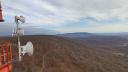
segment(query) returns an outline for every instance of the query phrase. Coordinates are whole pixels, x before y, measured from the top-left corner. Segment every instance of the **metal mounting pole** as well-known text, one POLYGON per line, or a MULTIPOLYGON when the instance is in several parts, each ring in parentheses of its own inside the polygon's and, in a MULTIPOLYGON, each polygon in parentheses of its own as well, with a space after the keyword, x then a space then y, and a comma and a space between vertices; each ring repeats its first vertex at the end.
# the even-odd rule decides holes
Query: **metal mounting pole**
POLYGON ((18 45, 19 53, 19 61, 21 61, 22 57, 21 50, 21 46, 20 39, 21 31, 20 33, 21 28, 19 26, 20 23, 19 22, 20 20, 23 24, 25 22, 25 18, 23 16, 17 17, 19 16, 15 16, 16 28, 16 33, 18 45))
POLYGON ((20 36, 19 31, 20 27, 19 29, 19 23, 18 22, 16 23, 17 27, 16 31, 17 35, 17 39, 19 52, 19 61, 21 61, 21 53, 20 55, 21 51, 21 49, 20 45, 21 47, 20 42, 20 36))

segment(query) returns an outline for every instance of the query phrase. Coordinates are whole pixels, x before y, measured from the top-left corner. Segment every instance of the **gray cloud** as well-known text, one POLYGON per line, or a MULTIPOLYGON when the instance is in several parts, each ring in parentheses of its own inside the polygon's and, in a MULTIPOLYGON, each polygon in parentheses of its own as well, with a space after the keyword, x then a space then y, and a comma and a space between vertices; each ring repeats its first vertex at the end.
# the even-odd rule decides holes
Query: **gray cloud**
POLYGON ((32 19, 33 22, 37 20, 37 21, 42 20, 42 24, 43 22, 43 20, 41 19, 47 20, 48 24, 49 24, 49 20, 56 21, 56 24, 63 22, 66 20, 77 20, 78 18, 85 17, 89 16, 94 17, 98 19, 105 19, 109 18, 116 17, 123 19, 127 18, 128 14, 128 8, 127 10, 128 4, 127 6, 128 1, 126 0, 31 0, 3 0, 2 3, 5 15, 13 16, 16 15, 25 15, 29 20, 30 18, 29 23, 32 19), (56 19, 59 19, 57 22, 56 19), (35 16, 36 18, 36 19, 34 18, 35 16))
MULTIPOLYGON (((32 25, 35 26, 47 25, 55 27, 55 26, 59 27, 63 26, 64 23, 68 21, 80 22, 78 21, 82 18, 84 18, 91 17, 97 20, 101 20, 100 21, 104 20, 108 20, 112 18, 116 18, 122 20, 127 20, 128 16, 128 0, 2 0, 3 11, 5 19, 5 21, 7 20, 9 22, 14 22, 14 16, 18 15, 22 15, 26 17, 26 22, 29 23, 33 23, 30 26, 32 25)), ((11 27, 9 26, 5 26, 5 28, 11 27)), ((69 30, 72 31, 72 29, 69 30)), ((61 29, 60 27, 59 29, 61 29)), ((90 32, 90 29, 89 30, 90 32)))

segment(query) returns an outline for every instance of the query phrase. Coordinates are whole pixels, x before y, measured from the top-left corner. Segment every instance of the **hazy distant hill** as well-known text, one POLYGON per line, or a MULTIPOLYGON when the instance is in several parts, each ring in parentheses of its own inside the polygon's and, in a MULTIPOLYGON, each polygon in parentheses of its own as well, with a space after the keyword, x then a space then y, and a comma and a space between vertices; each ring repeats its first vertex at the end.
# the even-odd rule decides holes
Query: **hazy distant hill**
POLYGON ((128 39, 128 32, 118 32, 116 33, 96 33, 94 34, 99 35, 112 36, 118 36, 123 37, 128 39))
MULTIPOLYGON (((47 35, 43 36, 25 36, 21 38, 22 40, 21 42, 23 46, 27 41, 32 41, 34 45, 34 54, 32 57, 24 56, 24 58, 22 62, 21 63, 15 62, 14 63, 14 72, 128 72, 128 59, 127 54, 123 53, 120 51, 113 48, 114 49, 100 48, 89 48, 85 42, 85 44, 78 41, 77 40, 64 37, 56 36, 50 36, 47 35)), ((13 48, 13 55, 15 59, 17 56, 17 49, 14 45, 13 48)), ((1 41, 4 40, 11 39, 12 43, 16 42, 16 39, 6 38, 2 38, 1 41)))
POLYGON ((84 33, 79 32, 77 33, 68 33, 59 35, 59 36, 66 37, 77 40, 78 41, 82 43, 83 44, 87 44, 88 46, 92 46, 96 47, 94 46, 103 47, 123 47, 125 46, 123 45, 128 43, 128 39, 125 37, 117 35, 106 35, 101 33, 101 34, 94 33, 90 33, 82 32, 84 33))
POLYGON ((58 34, 58 36, 69 37, 86 37, 94 35, 92 33, 84 32, 76 32, 74 33, 70 33, 58 34))
POLYGON ((117 32, 113 33, 94 33, 98 35, 102 35, 113 36, 118 36, 127 35, 128 37, 128 32, 117 32))
POLYGON ((128 37, 128 32, 124 32, 110 33, 95 33, 81 32, 77 32, 73 33, 70 33, 58 34, 59 36, 70 37, 82 37, 95 36, 118 36, 128 38, 127 35, 128 37))

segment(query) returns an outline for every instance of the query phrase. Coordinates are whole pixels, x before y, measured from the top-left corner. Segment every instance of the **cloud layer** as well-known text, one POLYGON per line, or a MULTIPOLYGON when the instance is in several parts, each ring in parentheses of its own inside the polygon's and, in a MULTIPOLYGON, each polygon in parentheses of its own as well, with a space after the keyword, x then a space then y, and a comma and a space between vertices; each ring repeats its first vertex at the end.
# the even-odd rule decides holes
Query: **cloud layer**
POLYGON ((41 26, 45 28, 45 27, 56 30, 59 30, 63 32, 84 31, 88 31, 92 32, 97 30, 97 32, 100 32, 98 28, 100 27, 104 27, 105 28, 104 31, 106 32, 108 31, 112 32, 112 29, 111 31, 107 28, 110 27, 112 27, 116 25, 119 26, 119 22, 121 26, 117 31, 125 31, 128 29, 124 30, 123 27, 123 26, 127 26, 128 12, 128 0, 2 0, 3 11, 5 20, 8 22, 13 22, 14 20, 14 16, 18 15, 22 15, 26 17, 26 22, 29 23, 34 26, 41 26), (72 27, 69 27, 70 26, 72 27))

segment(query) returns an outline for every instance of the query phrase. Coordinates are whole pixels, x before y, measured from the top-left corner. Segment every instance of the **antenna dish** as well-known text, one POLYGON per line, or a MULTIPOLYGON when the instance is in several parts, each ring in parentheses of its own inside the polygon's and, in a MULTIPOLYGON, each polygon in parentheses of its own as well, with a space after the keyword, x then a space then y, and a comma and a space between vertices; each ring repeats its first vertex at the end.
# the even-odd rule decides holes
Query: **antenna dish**
POLYGON ((34 51, 32 42, 28 41, 30 42, 26 42, 28 43, 24 46, 21 46, 21 54, 24 55, 27 53, 30 57, 31 56, 33 55, 33 51, 34 51))
POLYGON ((25 23, 25 17, 21 16, 20 17, 16 16, 15 17, 15 21, 18 25, 20 20, 22 23, 25 23))

